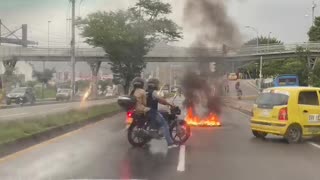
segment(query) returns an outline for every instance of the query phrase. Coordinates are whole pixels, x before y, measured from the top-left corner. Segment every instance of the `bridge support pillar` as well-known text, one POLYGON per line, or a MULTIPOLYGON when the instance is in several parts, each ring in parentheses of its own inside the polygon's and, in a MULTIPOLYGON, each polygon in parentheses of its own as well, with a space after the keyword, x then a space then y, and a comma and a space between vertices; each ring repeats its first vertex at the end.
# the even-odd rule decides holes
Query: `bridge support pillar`
POLYGON ((312 57, 308 57, 308 67, 310 70, 314 70, 315 66, 317 62, 317 58, 312 57))
POLYGON ((97 78, 100 67, 102 62, 100 61, 95 61, 93 62, 88 62, 89 65, 92 72, 92 93, 94 98, 96 98, 98 94, 98 80, 97 78))
POLYGON ((7 60, 3 61, 3 63, 5 70, 4 74, 7 75, 12 75, 15 68, 15 66, 17 62, 17 60, 15 59, 10 59, 12 60, 7 60))
POLYGON ((8 88, 10 87, 10 79, 12 79, 11 77, 13 74, 15 68, 16 62, 17 64, 17 59, 11 59, 9 60, 5 60, 3 61, 4 71, 5 69, 3 76, 1 78, 2 86, 4 87, 2 87, 5 91, 5 92, 9 90, 8 88))
POLYGON ((312 83, 313 79, 312 81, 313 72, 317 62, 317 58, 315 57, 308 57, 308 85, 311 86, 312 86, 312 83))

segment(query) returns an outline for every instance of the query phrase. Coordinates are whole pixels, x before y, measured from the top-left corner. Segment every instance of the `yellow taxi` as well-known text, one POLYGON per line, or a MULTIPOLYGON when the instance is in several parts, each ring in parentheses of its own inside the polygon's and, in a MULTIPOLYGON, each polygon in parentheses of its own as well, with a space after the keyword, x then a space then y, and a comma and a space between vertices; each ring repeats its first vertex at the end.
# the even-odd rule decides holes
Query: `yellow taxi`
POLYGON ((228 75, 228 79, 231 80, 237 80, 238 78, 238 77, 236 73, 231 73, 228 75))
POLYGON ((253 107, 251 122, 251 128, 253 135, 259 138, 264 138, 268 134, 272 134, 282 136, 290 143, 296 143, 301 141, 303 137, 311 137, 320 135, 320 107, 319 103, 320 99, 320 88, 310 87, 275 87, 266 89, 259 95, 253 107))

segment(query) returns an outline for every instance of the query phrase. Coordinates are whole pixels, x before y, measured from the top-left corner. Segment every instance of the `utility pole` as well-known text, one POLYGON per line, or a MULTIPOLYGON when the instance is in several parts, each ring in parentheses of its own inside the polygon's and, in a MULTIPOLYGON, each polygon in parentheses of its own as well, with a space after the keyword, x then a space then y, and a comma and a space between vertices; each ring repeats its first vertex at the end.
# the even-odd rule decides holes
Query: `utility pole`
POLYGON ((1 45, 1 35, 2 31, 1 33, 2 22, 0 18, 0 47, 1 45))
POLYGON ((77 0, 71 0, 72 6, 72 32, 71 49, 71 57, 72 73, 71 82, 72 94, 71 98, 72 100, 75 94, 75 1, 77 0))
MULTIPOLYGON (((50 25, 51 21, 48 21, 48 37, 47 35, 48 40, 48 44, 47 57, 47 61, 49 61, 49 55, 50 41, 50 25)), ((43 61, 43 72, 45 69, 45 61, 43 61)))

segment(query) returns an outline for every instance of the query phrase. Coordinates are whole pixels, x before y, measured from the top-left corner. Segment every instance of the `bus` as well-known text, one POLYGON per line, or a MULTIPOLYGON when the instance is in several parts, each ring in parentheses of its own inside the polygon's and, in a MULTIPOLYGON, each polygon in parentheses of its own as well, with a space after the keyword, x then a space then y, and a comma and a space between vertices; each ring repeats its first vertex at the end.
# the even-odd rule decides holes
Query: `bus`
POLYGON ((279 75, 275 78, 273 83, 274 87, 287 86, 299 86, 299 79, 297 75, 289 74, 282 74, 284 75, 279 75))

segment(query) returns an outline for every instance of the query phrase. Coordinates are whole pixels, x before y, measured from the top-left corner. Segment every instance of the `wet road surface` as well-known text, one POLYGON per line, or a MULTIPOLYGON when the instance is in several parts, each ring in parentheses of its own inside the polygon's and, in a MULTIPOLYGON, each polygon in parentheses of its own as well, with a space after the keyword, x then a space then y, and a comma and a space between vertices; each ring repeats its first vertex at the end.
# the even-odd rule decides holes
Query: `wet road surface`
POLYGON ((318 170, 320 166, 320 148, 309 142, 293 145, 286 144, 281 138, 270 136, 265 140, 253 138, 249 125, 249 117, 237 111, 226 108, 220 118, 224 126, 217 128, 192 128, 192 135, 186 145, 179 148, 167 150, 165 140, 153 140, 147 148, 132 148, 126 140, 126 131, 124 121, 125 114, 123 113, 43 143, 3 158, 0 161, 0 179, 4 180, 9 179, 111 179, 175 179, 188 180, 197 179, 242 180, 257 179, 261 180, 280 179, 284 180, 319 179, 318 170))

